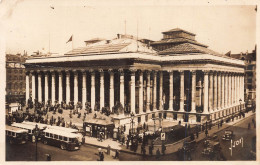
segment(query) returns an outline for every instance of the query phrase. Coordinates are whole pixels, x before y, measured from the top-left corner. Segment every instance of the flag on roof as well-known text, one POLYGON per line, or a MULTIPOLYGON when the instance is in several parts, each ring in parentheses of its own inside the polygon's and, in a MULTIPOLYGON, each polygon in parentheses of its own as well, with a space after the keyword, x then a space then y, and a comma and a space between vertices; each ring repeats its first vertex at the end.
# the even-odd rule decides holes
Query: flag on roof
POLYGON ((230 51, 225 54, 225 55, 230 56, 231 55, 231 51, 230 51))
POLYGON ((68 41, 65 43, 71 42, 73 38, 73 34, 68 41))

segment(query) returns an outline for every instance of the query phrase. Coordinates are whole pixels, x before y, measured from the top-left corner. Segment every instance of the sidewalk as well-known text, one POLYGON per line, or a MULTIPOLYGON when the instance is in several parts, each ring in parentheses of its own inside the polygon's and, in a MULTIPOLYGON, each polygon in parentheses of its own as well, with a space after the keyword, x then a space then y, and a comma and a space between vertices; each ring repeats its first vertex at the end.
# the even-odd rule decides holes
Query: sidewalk
MULTIPOLYGON (((133 154, 141 155, 141 145, 139 145, 136 153, 132 151, 129 149, 127 149, 125 145, 122 145, 116 141, 114 141, 110 139, 105 140, 102 142, 99 141, 95 138, 85 136, 86 142, 86 144, 102 148, 106 151, 108 145, 110 145, 111 149, 115 151, 117 149, 121 152, 125 152, 133 154)), ((208 130, 209 136, 220 131, 229 127, 235 124, 236 124, 250 116, 256 114, 251 111, 245 114, 245 118, 238 119, 228 123, 225 123, 222 125, 223 126, 218 128, 217 126, 211 128, 211 130, 208 130)), ((178 151, 179 148, 182 148, 184 140, 190 138, 188 137, 186 138, 181 140, 177 142, 170 144, 166 144, 166 149, 165 154, 170 154, 178 151)), ((195 139, 196 141, 197 142, 198 142, 204 139, 206 136, 204 132, 200 132, 199 136, 200 137, 195 139)), ((154 145, 153 155, 155 155, 156 150, 159 148, 159 149, 162 154, 161 149, 161 145, 154 145)), ((150 154, 149 153, 149 146, 146 146, 146 155, 150 154)))

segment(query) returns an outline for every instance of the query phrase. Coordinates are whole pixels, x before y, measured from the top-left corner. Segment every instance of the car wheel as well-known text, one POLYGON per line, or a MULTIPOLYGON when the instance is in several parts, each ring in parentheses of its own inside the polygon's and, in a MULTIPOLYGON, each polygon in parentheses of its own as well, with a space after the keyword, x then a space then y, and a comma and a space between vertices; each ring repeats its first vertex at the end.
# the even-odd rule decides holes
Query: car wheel
POLYGON ((63 144, 61 144, 61 149, 64 150, 66 149, 66 146, 63 144))
POLYGON ((43 142, 46 146, 47 145, 47 141, 46 140, 43 142))

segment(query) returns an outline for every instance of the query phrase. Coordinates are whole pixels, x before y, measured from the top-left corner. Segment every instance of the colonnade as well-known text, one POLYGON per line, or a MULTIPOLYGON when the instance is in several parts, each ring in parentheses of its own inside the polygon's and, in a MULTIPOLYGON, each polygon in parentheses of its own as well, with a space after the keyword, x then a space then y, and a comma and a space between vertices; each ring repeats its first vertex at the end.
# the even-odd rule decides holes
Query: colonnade
POLYGON ((108 104, 111 110, 117 100, 125 107, 126 100, 125 97, 128 97, 131 112, 136 113, 145 113, 156 110, 164 110, 164 103, 169 105, 167 110, 182 112, 198 113, 196 102, 201 99, 202 110, 203 109, 202 113, 208 114, 212 112, 238 105, 240 98, 243 104, 244 102, 244 76, 242 73, 224 72, 220 71, 188 70, 169 70, 165 71, 132 69, 121 69, 78 70, 68 71, 49 70, 47 71, 35 71, 27 72, 26 77, 26 99, 27 101, 31 95, 33 101, 36 99, 40 102, 50 100, 54 104, 56 99, 60 103, 65 100, 67 104, 71 101, 75 103, 81 101, 83 106, 88 101, 90 101, 91 108, 94 109, 96 102, 96 87, 99 87, 99 100, 100 108, 101 108, 108 104), (174 80, 176 75, 178 76, 179 97, 174 97, 176 91, 176 80, 174 80), (105 86, 108 82, 109 101, 106 101, 105 96, 105 86), (115 100, 115 84, 119 84, 117 91, 119 91, 119 99, 115 100), (165 90, 169 90, 167 104, 163 99, 165 90), (177 98, 179 101, 179 107, 177 110, 173 105, 177 98), (70 83, 74 83, 73 98, 71 98, 71 87, 70 83), (186 79, 191 79, 191 87, 184 83, 186 79), (202 85, 202 93, 197 88, 200 80, 202 85), (109 79, 105 79, 104 74, 105 72, 109 74, 109 79), (190 111, 185 108, 186 104, 190 104, 190 111), (30 87, 30 77, 32 84, 31 83, 32 92, 30 96, 30 87), (96 79, 99 74, 99 85, 96 83, 96 79), (126 96, 125 90, 129 90, 130 95, 126 96), (129 83, 129 89, 125 88, 126 83, 129 83), (116 74, 120 77, 115 80, 115 74, 116 74), (90 98, 87 98, 87 93, 90 92, 90 98), (126 76, 129 76, 128 82, 126 82, 126 76), (79 85, 79 81, 82 85, 80 90, 79 85), (79 101, 79 93, 82 95, 79 101), (70 79, 71 73, 74 78, 70 79), (166 84, 166 77, 169 78, 166 84), (58 94, 55 97, 56 89, 58 94), (81 76, 81 79, 79 79, 79 72, 81 76), (87 80, 88 76, 91 80, 87 80), (54 84, 58 81, 58 85, 54 84), (188 95, 185 91, 189 91, 188 95))

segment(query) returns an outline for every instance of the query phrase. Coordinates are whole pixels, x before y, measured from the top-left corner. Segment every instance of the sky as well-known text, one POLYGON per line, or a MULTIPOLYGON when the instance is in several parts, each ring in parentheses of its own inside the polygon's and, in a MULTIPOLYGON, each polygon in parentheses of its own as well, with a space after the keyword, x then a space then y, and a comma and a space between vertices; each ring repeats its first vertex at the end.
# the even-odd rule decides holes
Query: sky
POLYGON ((155 41, 162 39, 162 32, 175 28, 180 28, 196 34, 196 40, 201 43, 209 46, 210 49, 220 53, 226 53, 231 50, 231 53, 250 52, 255 48, 256 40, 256 15, 255 6, 223 5, 214 6, 210 5, 203 6, 195 5, 168 5, 164 3, 145 3, 135 4, 131 1, 124 3, 117 1, 98 1, 80 0, 75 1, 67 0, 21 0, 11 1, 3 0, 0 4, 0 12, 1 20, 0 24, 5 32, 6 49, 6 53, 22 53, 26 50, 29 55, 36 51, 48 52, 49 50, 53 53, 63 54, 72 49, 72 42, 66 43, 73 34, 73 48, 85 46, 83 41, 95 38, 101 38, 110 39, 115 38, 117 33, 125 33, 125 28, 127 34, 138 36, 138 38, 147 38, 155 41))

